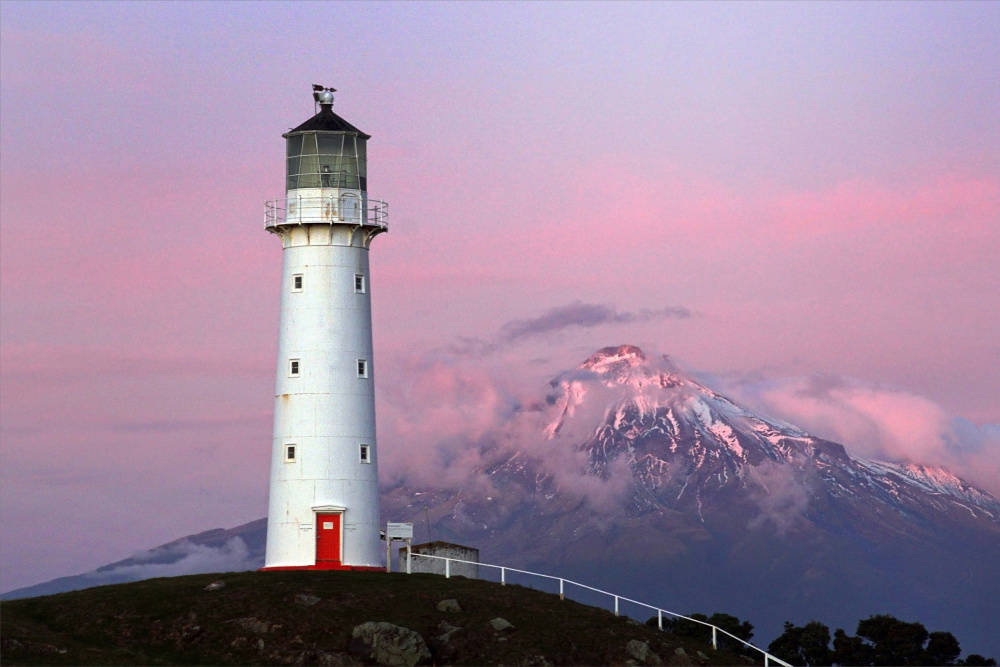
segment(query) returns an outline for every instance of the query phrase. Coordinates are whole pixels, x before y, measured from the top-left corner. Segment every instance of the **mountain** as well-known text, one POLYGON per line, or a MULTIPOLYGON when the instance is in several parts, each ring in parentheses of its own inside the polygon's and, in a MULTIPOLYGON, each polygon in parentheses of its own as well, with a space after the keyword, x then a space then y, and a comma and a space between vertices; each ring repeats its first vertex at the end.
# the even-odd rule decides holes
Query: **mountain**
MULTIPOLYGON (((463 474, 441 475, 435 485, 399 484, 382 492, 383 519, 414 522, 418 539, 448 540, 479 547, 482 560, 562 576, 681 612, 727 612, 753 621, 760 639, 777 636, 785 619, 801 625, 812 618, 852 632, 857 620, 881 612, 957 634, 968 652, 1000 654, 1000 501, 942 469, 918 464, 868 461, 851 457, 840 444, 817 438, 786 423, 756 415, 684 374, 667 357, 649 358, 637 347, 625 345, 600 350, 578 366, 556 377, 539 401, 519 407, 504 428, 468 446, 469 454, 454 465, 469 467, 463 474)), ((5 599, 52 592, 58 582, 78 588, 105 582, 94 575, 143 577, 212 570, 190 568, 247 569, 262 565, 263 520, 229 531, 211 531, 177 541, 94 572, 4 594, 5 599), (213 540, 216 562, 208 556, 206 539, 213 540)))
POLYGON ((506 432, 477 444, 481 463, 472 482, 459 489, 419 488, 403 484, 384 493, 383 512, 395 520, 412 520, 419 532, 427 523, 433 537, 479 546, 483 560, 554 573, 683 611, 723 611, 753 620, 763 637, 779 634, 783 620, 803 623, 813 618, 851 630, 858 619, 874 613, 889 613, 959 634, 976 652, 1000 653, 1000 501, 942 469, 918 464, 867 461, 851 457, 841 446, 784 423, 758 416, 686 375, 666 358, 648 359, 639 348, 627 345, 602 350, 552 382, 545 400, 519 409, 506 432))
POLYGON ((131 582, 158 577, 204 573, 252 570, 263 566, 266 537, 267 518, 263 518, 229 529, 217 528, 181 538, 136 554, 129 558, 109 564, 79 575, 62 577, 35 585, 5 592, 0 599, 7 600, 48 595, 106 585, 131 582))

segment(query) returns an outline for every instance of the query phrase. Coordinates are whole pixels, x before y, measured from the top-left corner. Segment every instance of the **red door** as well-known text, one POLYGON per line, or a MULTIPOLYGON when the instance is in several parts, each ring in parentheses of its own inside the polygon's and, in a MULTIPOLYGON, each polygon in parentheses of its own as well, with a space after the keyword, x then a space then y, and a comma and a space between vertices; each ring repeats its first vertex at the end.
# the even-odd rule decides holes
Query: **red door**
POLYGON ((340 564, 341 560, 341 514, 317 514, 317 533, 316 556, 317 564, 322 561, 340 564))

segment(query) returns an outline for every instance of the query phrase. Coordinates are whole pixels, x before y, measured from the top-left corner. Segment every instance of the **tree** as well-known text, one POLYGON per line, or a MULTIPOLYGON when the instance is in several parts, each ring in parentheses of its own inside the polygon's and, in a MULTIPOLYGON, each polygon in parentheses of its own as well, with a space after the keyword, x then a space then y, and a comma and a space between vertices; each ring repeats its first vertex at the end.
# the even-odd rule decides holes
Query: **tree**
POLYGON ((817 620, 812 620, 802 627, 796 626, 789 622, 785 622, 783 634, 774 640, 768 647, 768 652, 775 656, 789 663, 809 666, 826 665, 832 665, 832 653, 829 648, 830 636, 829 628, 817 620))
POLYGON ((924 645, 930 635, 922 624, 904 622, 890 615, 875 615, 858 622, 857 636, 871 642, 873 662, 877 665, 897 665, 904 666, 925 664, 925 657, 924 645))
MULTIPOLYGON (((733 615, 717 612, 710 617, 700 613, 693 613, 689 615, 690 620, 678 618, 670 620, 664 618, 663 623, 664 630, 673 634, 697 640, 706 643, 711 643, 712 635, 712 629, 704 623, 713 625, 745 641, 749 642, 754 635, 753 631, 754 627, 749 621, 742 621, 733 615)), ((719 632, 716 637, 720 646, 736 651, 742 651, 746 646, 719 632)), ((659 627, 659 617, 652 617, 645 622, 650 627, 659 627)))
POLYGON ((925 650, 925 664, 930 665, 955 665, 961 652, 961 650, 958 640, 949 632, 931 632, 929 636, 929 640, 925 650))
MULTIPOLYGON (((749 621, 742 621, 737 617, 723 613, 715 613, 708 618, 708 622, 720 628, 745 641, 749 642, 754 635, 753 631, 754 627, 749 621)), ((729 638, 720 635, 719 639, 724 640, 729 638)))
POLYGON ((873 664, 872 649, 862 638, 848 636, 844 630, 839 628, 834 632, 832 661, 836 664, 842 666, 865 666, 873 664))

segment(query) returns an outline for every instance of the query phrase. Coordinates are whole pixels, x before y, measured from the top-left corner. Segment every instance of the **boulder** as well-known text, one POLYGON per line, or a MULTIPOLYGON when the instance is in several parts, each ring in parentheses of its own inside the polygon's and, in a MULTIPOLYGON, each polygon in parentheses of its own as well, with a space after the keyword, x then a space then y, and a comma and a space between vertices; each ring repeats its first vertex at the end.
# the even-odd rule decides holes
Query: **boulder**
POLYGON ((646 665, 662 665, 663 663, 659 655, 652 651, 648 642, 644 642, 636 640, 630 640, 626 646, 626 653, 639 664, 646 665))
POLYGON ((437 603, 436 607, 439 611, 446 612, 456 612, 461 613, 463 610, 457 600, 453 599, 446 599, 437 603))
POLYGON ((441 643, 448 643, 452 635, 460 631, 462 628, 452 625, 446 621, 442 621, 439 626, 442 632, 442 634, 436 637, 437 641, 441 643))
POLYGON ((516 629, 514 625, 505 619, 498 617, 489 621, 490 626, 496 631, 499 632, 512 631, 516 629))
POLYGON ((210 591, 214 591, 222 589, 226 585, 224 581, 216 581, 207 585, 203 590, 210 591))
POLYGON ((422 636, 413 630, 385 622, 365 622, 353 628, 350 651, 363 655, 381 665, 403 666, 411 667, 431 658, 431 654, 422 636))
POLYGON ((683 648, 679 647, 674 651, 674 656, 671 656, 667 664, 673 667, 682 667, 696 665, 695 661, 691 659, 683 648))

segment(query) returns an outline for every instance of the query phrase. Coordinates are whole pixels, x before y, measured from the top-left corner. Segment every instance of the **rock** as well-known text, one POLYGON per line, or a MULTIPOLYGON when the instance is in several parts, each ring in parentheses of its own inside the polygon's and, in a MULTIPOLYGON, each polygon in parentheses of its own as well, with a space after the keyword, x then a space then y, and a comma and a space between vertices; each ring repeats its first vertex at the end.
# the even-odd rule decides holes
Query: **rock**
POLYGON ((385 622, 366 622, 353 628, 350 650, 364 655, 381 665, 388 665, 412 667, 420 662, 431 659, 430 652, 422 636, 413 630, 385 622))
POLYGON ((313 595, 301 593, 295 595, 295 603, 305 606, 312 606, 316 604, 322 600, 322 598, 313 595))
POLYGON ((497 638, 497 641, 501 642, 505 642, 508 641, 508 638, 503 636, 501 636, 497 638))
POLYGON ((236 624, 248 631, 260 634, 266 633, 270 631, 272 627, 271 624, 266 621, 259 620, 255 617, 244 617, 230 620, 226 622, 236 624))
POLYGON ((663 663, 659 655, 652 651, 648 643, 636 640, 630 640, 625 648, 628 655, 636 660, 638 664, 647 665, 662 665, 663 663))
POLYGON ((521 667, 554 667, 553 663, 547 660, 544 656, 539 654, 540 655, 534 655, 527 657, 521 664, 520 662, 521 667))
POLYGON ((457 612, 461 613, 463 610, 457 600, 453 599, 446 599, 437 603, 436 607, 439 611, 446 612, 457 612))
POLYGON ((265 644, 263 639, 259 639, 257 643, 257 648, 259 652, 263 652, 264 648, 265 648, 265 644))
POLYGON ((516 629, 515 626, 505 619, 498 617, 489 621, 490 626, 497 632, 512 631, 516 629))
POLYGON ((448 643, 452 635, 463 629, 444 621, 438 626, 442 630, 442 634, 436 637, 437 641, 441 643, 448 643))
POLYGON ((326 667, 342 667, 348 665, 360 664, 351 659, 351 656, 343 653, 338 653, 328 652, 319 650, 316 656, 319 664, 326 667))
POLYGON ((684 649, 679 647, 674 652, 667 664, 673 667, 682 667, 694 665, 695 663, 686 653, 684 649))
POLYGON ((219 590, 225 587, 225 582, 220 580, 220 581, 213 582, 207 585, 204 589, 206 591, 212 591, 219 590))
POLYGON ((701 651, 697 651, 696 653, 698 657, 698 658, 707 663, 709 659, 707 655, 701 651))

